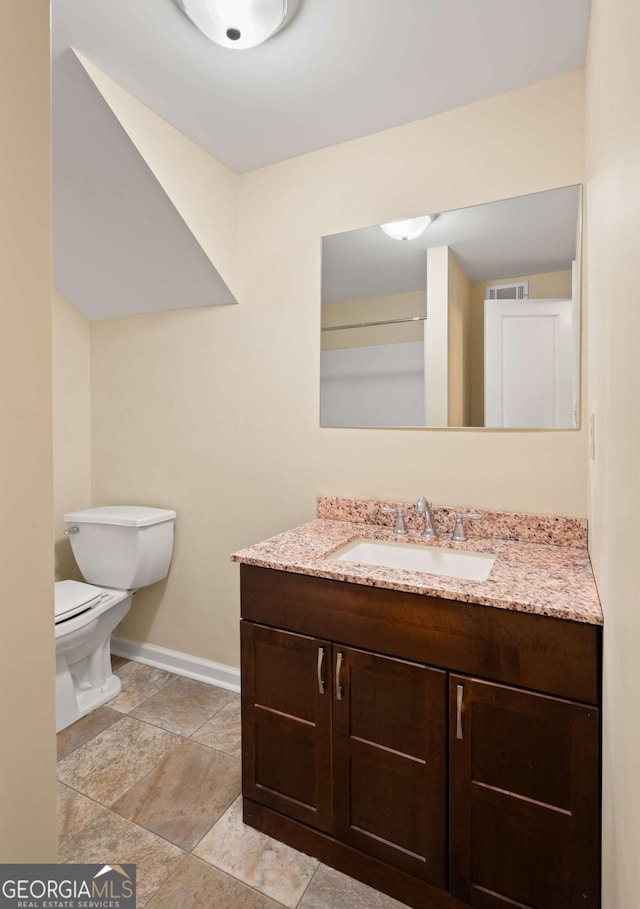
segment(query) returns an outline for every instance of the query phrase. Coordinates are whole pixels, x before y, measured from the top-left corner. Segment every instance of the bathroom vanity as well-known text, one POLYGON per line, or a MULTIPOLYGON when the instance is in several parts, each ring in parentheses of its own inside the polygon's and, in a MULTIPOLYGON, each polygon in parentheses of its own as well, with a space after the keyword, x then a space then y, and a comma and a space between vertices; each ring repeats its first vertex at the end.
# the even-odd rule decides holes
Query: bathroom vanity
MULTIPOLYGON (((464 544, 447 544, 445 534, 437 546, 494 553, 497 560, 487 581, 479 583, 409 571, 350 564, 331 557, 350 539, 362 536, 392 540, 393 532, 384 526, 321 519, 233 556, 241 565, 242 613, 243 787, 245 822, 415 907, 532 907, 552 909, 599 906, 601 616, 585 547, 478 537, 464 544)), ((553 531, 562 537, 567 528, 557 524, 553 531)), ((411 545, 427 546, 415 534, 411 545)))

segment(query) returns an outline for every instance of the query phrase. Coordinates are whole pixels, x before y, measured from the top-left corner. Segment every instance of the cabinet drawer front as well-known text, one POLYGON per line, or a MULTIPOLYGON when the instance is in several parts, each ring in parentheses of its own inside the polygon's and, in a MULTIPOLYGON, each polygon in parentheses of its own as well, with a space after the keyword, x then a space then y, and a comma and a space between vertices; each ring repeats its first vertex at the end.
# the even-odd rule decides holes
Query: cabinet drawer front
POLYGON ((333 644, 335 663, 341 662, 340 679, 341 699, 334 699, 334 801, 335 833, 338 838, 381 860, 438 886, 444 886, 446 881, 446 674, 438 670, 333 644))
POLYGON ((316 639, 243 622, 241 626, 242 666, 242 734, 243 792, 248 797, 322 830, 332 830, 331 779, 331 725, 330 644, 316 639))
POLYGON ((552 909, 595 908, 598 904, 598 872, 599 810, 598 806, 599 720, 596 708, 460 676, 450 677, 451 893, 482 909, 519 906, 552 909))
POLYGON ((520 612, 337 581, 246 565, 242 565, 242 618, 365 649, 461 673, 598 705, 600 698, 601 627, 520 612))

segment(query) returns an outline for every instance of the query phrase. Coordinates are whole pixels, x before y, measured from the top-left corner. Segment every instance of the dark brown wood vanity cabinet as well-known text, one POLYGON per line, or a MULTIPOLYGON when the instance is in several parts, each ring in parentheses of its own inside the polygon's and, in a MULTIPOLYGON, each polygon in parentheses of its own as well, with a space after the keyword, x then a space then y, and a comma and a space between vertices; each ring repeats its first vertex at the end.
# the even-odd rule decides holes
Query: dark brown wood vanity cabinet
POLYGON ((441 887, 446 885, 446 724, 446 672, 255 624, 242 623, 244 716, 243 795, 322 831, 333 832, 340 841, 441 887))
POLYGON ((242 675, 243 789, 245 822, 419 909, 473 906, 482 909, 596 909, 599 903, 599 713, 600 628, 586 625, 242 565, 242 675))
POLYGON ((241 627, 243 708, 243 795, 327 833, 333 829, 331 731, 330 689, 319 691, 315 677, 324 670, 323 662, 331 647, 327 642, 258 625, 243 623, 241 627))
POLYGON ((597 709, 580 704, 453 674, 450 678, 450 772, 451 890, 456 897, 481 909, 500 909, 517 906, 565 909, 598 905, 599 867, 599 734, 597 709))

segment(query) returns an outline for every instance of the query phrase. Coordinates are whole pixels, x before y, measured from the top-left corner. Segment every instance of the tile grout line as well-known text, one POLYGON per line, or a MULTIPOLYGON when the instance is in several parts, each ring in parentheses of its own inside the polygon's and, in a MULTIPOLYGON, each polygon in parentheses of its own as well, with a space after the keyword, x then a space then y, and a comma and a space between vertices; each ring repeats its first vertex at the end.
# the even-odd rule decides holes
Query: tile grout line
POLYGON ((241 763, 241 758, 223 751, 205 743, 195 740, 190 737, 184 740, 190 742, 191 742, 195 745, 199 745, 224 757, 227 757, 240 763, 241 763))
MULTIPOLYGON (((184 853, 184 857, 180 861, 178 864, 162 882, 149 899, 145 902, 145 906, 153 901, 160 892, 161 890, 170 879, 185 863, 190 856, 190 853, 184 853)), ((136 872, 137 870, 137 863, 136 865, 136 872)))
MULTIPOLYGON (((209 722, 223 710, 231 703, 234 697, 240 697, 236 694, 233 694, 232 697, 213 714, 194 730, 189 737, 191 737, 199 731, 209 722)), ((219 690, 225 690, 224 688, 219 690)), ((215 686, 209 686, 212 687, 217 687, 215 686)))
MULTIPOLYGON (((239 760, 236 755, 230 754, 205 743, 193 739, 193 736, 224 709, 229 704, 226 704, 219 708, 212 714, 199 726, 188 735, 184 735, 166 727, 139 717, 133 716, 131 712, 126 713, 112 708, 113 712, 118 714, 118 717, 110 724, 96 733, 85 741, 81 742, 61 758, 57 759, 56 763, 58 765, 77 750, 91 742, 99 736, 115 726, 124 719, 128 717, 134 720, 145 724, 155 729, 158 729, 180 737, 185 741, 193 740, 194 744, 200 744, 216 752, 239 760)), ((144 703, 144 701, 132 708, 131 711, 135 710, 139 706, 144 703)), ((153 697, 153 694, 148 697, 153 697)))
MULTIPOLYGON (((109 708, 121 714, 123 716, 131 716, 132 712, 152 698, 168 688, 182 678, 188 678, 163 670, 156 670, 167 674, 175 676, 156 691, 148 695, 137 704, 133 706, 126 712, 120 711, 116 708, 109 708)), ((234 697, 239 697, 237 693, 231 692, 228 700, 218 708, 208 717, 188 736, 182 736, 188 739, 198 731, 212 719, 232 701, 234 697)), ((146 720, 140 720, 146 722, 150 725, 172 732, 174 730, 166 730, 166 727, 161 726, 146 720)), ((222 691, 228 691, 214 685, 208 685, 207 687, 222 691)), ((128 663, 135 663, 135 665, 144 666, 147 664, 137 663, 131 659, 128 663)), ((198 681, 191 679, 186 679, 189 681, 198 681)), ((140 719, 137 717, 131 717, 134 719, 140 719)), ((121 679, 124 687, 124 680, 121 679)), ((108 703, 103 706, 108 706, 108 703)))
POLYGON ((268 900, 275 906, 287 909, 286 905, 277 900, 240 878, 232 874, 224 869, 209 862, 206 859, 191 852, 189 856, 233 881, 242 885, 263 898, 268 900))
MULTIPOLYGON (((276 905, 285 909, 290 909, 287 905, 279 901, 240 878, 212 863, 202 856, 194 854, 199 845, 229 810, 238 798, 242 798, 242 792, 225 810, 198 842, 194 846, 190 854, 195 858, 203 862, 208 866, 226 875, 232 879, 241 883, 253 891, 270 900, 276 905)), ((314 878, 321 863, 315 856, 309 856, 305 853, 299 853, 319 862, 315 870, 294 908, 296 909, 307 890, 309 885, 314 878)), ((261 831, 256 831, 271 840, 274 839, 261 831)), ((299 852, 298 849, 293 851, 299 852)), ((243 823, 243 826, 248 826, 243 823)), ((294 847, 287 847, 292 849, 294 847)))
MULTIPOLYGON (((57 761, 57 765, 61 764, 65 759, 75 753, 76 751, 95 740, 100 735, 108 731, 122 720, 128 718, 151 727, 153 729, 157 729, 168 733, 185 741, 189 741, 189 737, 184 736, 181 734, 138 718, 139 717, 132 717, 128 714, 122 714, 120 718, 113 723, 90 738, 83 742, 59 760, 57 761)), ((58 780, 60 783, 65 781, 58 780)))
MULTIPOLYGON (((169 840, 164 836, 148 829, 128 818, 122 816, 108 807, 96 802, 100 806, 111 815, 135 827, 139 830, 156 838, 179 850, 185 858, 193 854, 185 850, 181 847, 169 840)), ((80 835, 80 833, 97 820, 97 818, 87 824, 82 828, 74 836, 80 835)), ((62 843, 74 838, 75 837, 67 837, 62 843)))
MULTIPOLYGON (((110 809, 86 794, 78 790, 73 786, 58 780, 56 780, 56 785, 62 785, 96 805, 103 811, 110 811, 110 809)), ((56 842, 58 852, 59 852, 64 843, 81 833, 87 827, 91 825, 98 818, 95 817, 82 826, 76 833, 67 837, 57 837, 56 842)), ((56 804, 59 805, 59 800, 56 800, 56 804)))
MULTIPOLYGON (((157 689, 157 690, 146 696, 139 702, 133 706, 127 711, 122 711, 115 707, 109 708, 115 711, 122 714, 123 716, 130 715, 131 711, 136 709, 148 700, 170 686, 181 677, 163 670, 155 670, 161 672, 162 672, 168 675, 174 675, 174 678, 169 679, 166 684, 157 689)), ((116 670, 113 674, 117 675, 122 684, 122 688, 124 689, 124 684, 127 678, 123 679, 118 675, 118 671, 116 670)), ((134 665, 144 666, 145 664, 136 663, 134 661, 129 661, 129 663, 135 663, 134 665)), ((121 689, 121 693, 115 697, 114 700, 123 693, 121 689)), ((108 702, 103 706, 108 706, 109 702, 108 702)))
MULTIPOLYGON (((148 900, 144 904, 145 906, 153 900, 161 889, 167 882, 172 875, 182 866, 189 856, 190 854, 181 849, 183 856, 173 870, 164 878, 162 880, 160 884, 148 900)), ((152 832, 141 827, 134 822, 130 821, 133 825, 148 833, 152 832)), ((158 837, 176 848, 180 848, 166 840, 162 837, 158 837)), ((136 864, 136 872, 137 870, 137 862, 136 864)), ((156 836, 158 835, 154 834, 152 835, 156 836)))
MULTIPOLYGON (((122 714, 120 717, 107 727, 80 744, 56 761, 57 767, 68 757, 84 746, 89 744, 100 735, 115 726, 123 719, 129 717, 136 721, 178 737, 183 740, 180 744, 191 742, 195 745, 199 745, 209 750, 228 758, 241 762, 241 757, 235 754, 231 754, 213 746, 195 739, 192 737, 203 727, 201 726, 188 736, 182 734, 137 717, 133 717, 128 714, 122 714)), ((75 789, 76 788, 61 780, 56 781, 75 789)), ((83 794, 81 790, 75 790, 83 794)), ((201 725, 206 725, 207 721, 201 725)), ((180 747, 179 744, 174 747, 180 747)))
MULTIPOLYGON (((176 733, 169 733, 183 740, 179 743, 176 743, 167 754, 162 757, 146 772, 137 780, 123 793, 114 800, 117 801, 124 796, 135 786, 153 772, 155 772, 162 762, 168 757, 170 753, 174 751, 187 741, 190 740, 176 733)), ((67 787, 83 797, 88 799, 114 815, 119 817, 123 817, 112 809, 111 805, 106 805, 99 801, 82 790, 77 788, 77 785, 72 785, 58 778, 57 771, 56 773, 56 782, 67 787)), ((68 757, 75 753, 80 748, 87 745, 104 732, 108 731, 111 727, 116 725, 121 720, 116 720, 113 724, 90 739, 80 745, 59 761, 57 763, 58 765, 68 757)), ((147 723, 146 725, 148 725, 155 729, 160 728, 147 723)), ((153 831, 147 831, 156 835, 153 831)), ((144 723, 141 719, 137 721, 144 723)), ((122 818, 125 820, 130 820, 127 818, 122 818)), ((161 730, 166 732, 169 730, 161 730)), ((133 718, 132 719, 137 720, 137 718, 133 718)), ((142 827, 141 827, 141 829, 147 829, 142 827)), ((95 771, 91 771, 92 774, 95 771)), ((141 826, 140 824, 135 826, 141 826)), ((178 844, 171 844, 174 845, 178 844)))
MULTIPOLYGON (((156 770, 171 753, 181 747, 186 743, 190 742, 194 745, 199 746, 234 761, 241 763, 241 759, 235 756, 221 751, 210 746, 169 730, 136 717, 130 717, 132 719, 149 726, 154 729, 159 729, 181 739, 183 741, 174 745, 170 752, 165 755, 125 791, 116 801, 120 798, 123 797, 135 786, 156 770)), ((112 810, 110 806, 104 804, 86 793, 82 790, 77 788, 77 784, 73 785, 58 778, 56 773, 56 782, 63 785, 93 802, 108 810, 112 810)), ((83 746, 87 745, 104 732, 108 731, 111 727, 117 725, 121 720, 116 720, 112 725, 101 731, 91 738, 79 745, 58 761, 57 765, 73 754, 83 746)), ((120 719, 125 719, 125 715, 120 719)), ((117 815, 117 812, 111 812, 117 815)))
MULTIPOLYGON (((193 854, 200 844, 227 812, 238 798, 243 797, 241 792, 240 795, 233 799, 227 807, 197 842, 193 847, 190 854, 193 854)), ((199 856, 193 856, 200 859, 212 867, 218 867, 213 865, 205 859, 199 856)), ((240 878, 236 878, 232 875, 228 875, 238 880, 240 878)))
POLYGON ((295 909, 299 909, 300 905, 316 876, 322 864, 322 863, 318 858, 318 864, 313 874, 305 887, 303 892, 300 897, 296 905, 295 909))

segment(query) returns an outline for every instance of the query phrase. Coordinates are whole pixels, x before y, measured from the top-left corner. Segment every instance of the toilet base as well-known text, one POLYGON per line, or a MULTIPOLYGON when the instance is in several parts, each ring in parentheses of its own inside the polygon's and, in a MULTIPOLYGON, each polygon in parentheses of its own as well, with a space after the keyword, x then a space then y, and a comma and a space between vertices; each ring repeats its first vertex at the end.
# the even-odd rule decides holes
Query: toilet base
POLYGON ((109 601, 96 608, 96 615, 82 614, 56 626, 56 731, 58 732, 107 703, 121 692, 121 680, 112 671, 110 649, 112 631, 130 609, 132 592, 108 591, 114 595, 109 601))
POLYGON ((57 665, 56 682, 56 732, 60 731, 110 701, 120 693, 122 684, 118 676, 113 674, 97 689, 90 689, 86 691, 75 691, 68 667, 63 667, 60 672, 57 665))

